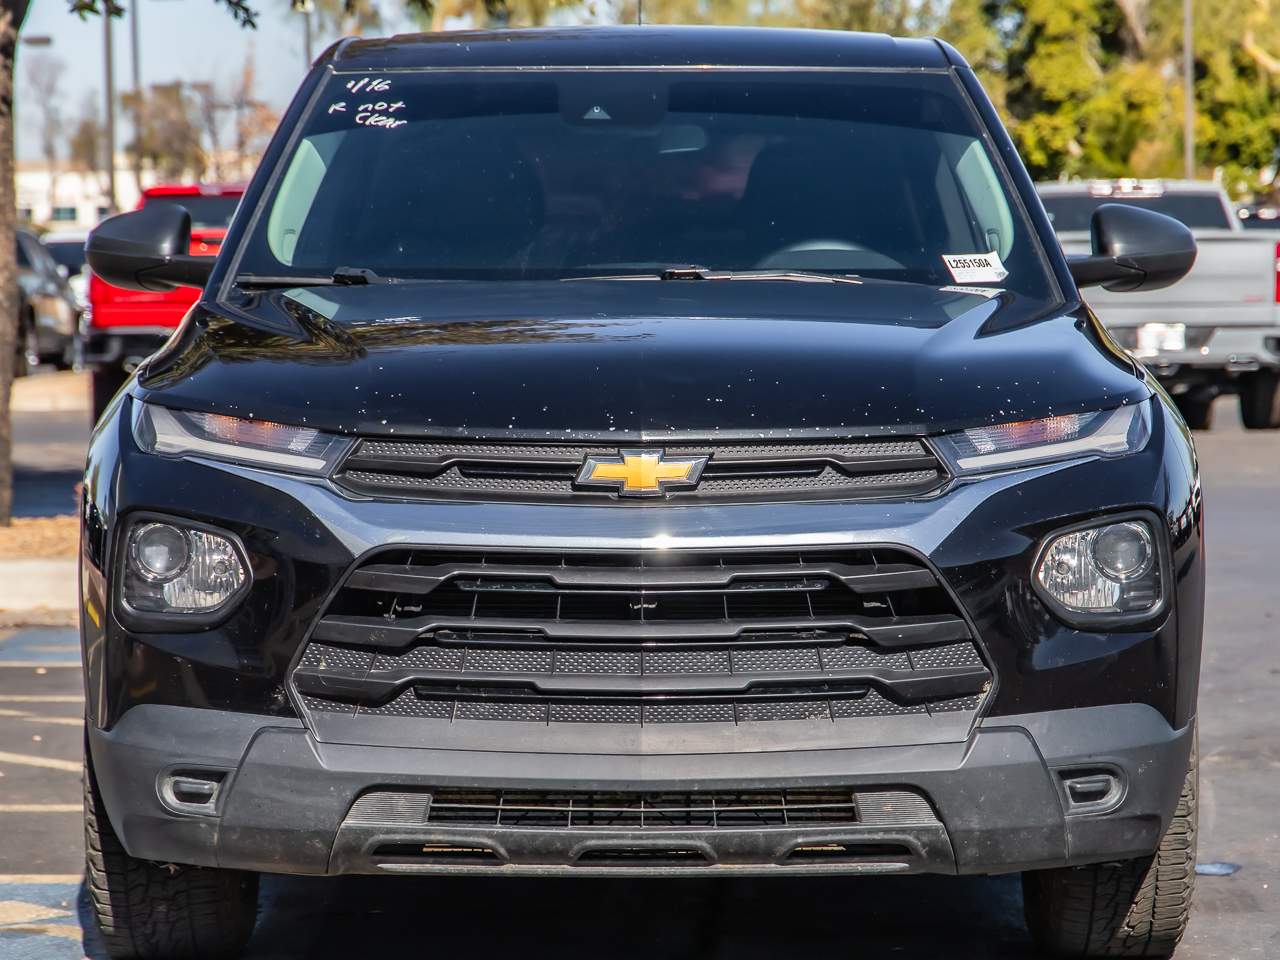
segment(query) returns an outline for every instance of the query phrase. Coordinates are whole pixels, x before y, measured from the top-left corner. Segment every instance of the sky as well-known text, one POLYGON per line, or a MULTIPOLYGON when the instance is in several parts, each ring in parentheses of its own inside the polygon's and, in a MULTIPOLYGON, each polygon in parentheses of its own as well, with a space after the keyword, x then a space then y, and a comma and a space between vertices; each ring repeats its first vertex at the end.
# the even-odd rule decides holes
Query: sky
MULTIPOLYGON (((129 12, 112 23, 116 91, 125 93, 132 88, 130 22, 135 3, 140 9, 142 85, 182 80, 227 82, 238 76, 247 50, 254 50, 259 98, 279 109, 286 105, 306 70, 301 16, 290 11, 288 0, 251 0, 251 6, 259 13, 257 30, 246 30, 236 25, 225 7, 210 0, 122 0, 129 12)), ((67 64, 62 83, 61 107, 64 118, 78 118, 83 100, 90 94, 102 102, 104 71, 103 23, 98 16, 83 20, 68 12, 67 0, 35 0, 21 34, 26 37, 50 36, 52 43, 46 47, 20 45, 16 81, 17 147, 19 159, 39 159, 34 115, 21 109, 25 94, 30 92, 23 61, 36 54, 53 55, 67 64)), ((319 54, 335 36, 318 35, 313 38, 313 52, 319 54)), ((407 24, 390 23, 388 32, 408 28, 407 24)), ((118 134, 117 142, 122 145, 127 138, 118 134)))

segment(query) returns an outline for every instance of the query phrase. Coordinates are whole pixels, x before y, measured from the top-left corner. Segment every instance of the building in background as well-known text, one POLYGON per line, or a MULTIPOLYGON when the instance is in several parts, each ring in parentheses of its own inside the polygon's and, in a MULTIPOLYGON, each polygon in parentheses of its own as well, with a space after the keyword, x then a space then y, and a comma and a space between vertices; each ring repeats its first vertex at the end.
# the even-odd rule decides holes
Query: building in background
MULTIPOLYGON (((90 228, 110 212, 103 173, 63 169, 52 169, 42 161, 18 161, 15 179, 18 222, 41 228, 59 229, 90 228)), ((119 154, 116 160, 116 188, 120 210, 135 208, 140 194, 127 155, 119 154)), ((155 173, 144 169, 142 179, 144 188, 155 183, 155 173)))

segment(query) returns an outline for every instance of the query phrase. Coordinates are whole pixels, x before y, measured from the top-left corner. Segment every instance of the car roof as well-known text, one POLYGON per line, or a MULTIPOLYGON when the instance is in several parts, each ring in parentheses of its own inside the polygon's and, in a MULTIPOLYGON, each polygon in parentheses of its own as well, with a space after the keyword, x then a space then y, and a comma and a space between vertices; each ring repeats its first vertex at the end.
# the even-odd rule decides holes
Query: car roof
POLYGON ((47 244, 54 243, 84 243, 88 235, 88 231, 82 230, 58 230, 47 232, 42 238, 43 242, 47 244))
POLYGON ((317 61, 347 72, 414 68, 627 67, 679 66, 684 67, 727 66, 821 68, 945 68, 965 62, 953 49, 937 40, 893 38, 888 35, 831 30, 649 25, 403 34, 386 38, 341 40, 329 48, 317 61))
POLYGON ((1223 188, 1213 181, 1162 179, 1135 179, 1123 178, 1113 179, 1097 178, 1062 181, 1039 182, 1035 186, 1040 195, 1090 195, 1102 197, 1110 195, 1098 192, 1097 188, 1120 188, 1119 195, 1129 194, 1150 196, 1168 194, 1219 194, 1223 188))
POLYGON ((143 197, 208 195, 215 196, 238 196, 243 194, 245 190, 245 185, 241 183, 231 184, 185 184, 157 185, 146 188, 141 192, 143 197))

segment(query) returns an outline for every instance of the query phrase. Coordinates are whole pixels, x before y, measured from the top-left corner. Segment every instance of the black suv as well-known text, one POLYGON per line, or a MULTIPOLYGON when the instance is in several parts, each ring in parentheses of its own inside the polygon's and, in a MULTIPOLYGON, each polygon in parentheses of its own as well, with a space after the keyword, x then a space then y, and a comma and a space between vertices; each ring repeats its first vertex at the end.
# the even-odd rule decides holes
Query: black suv
POLYGON ((178 207, 146 208, 105 221, 87 244, 92 268, 114 285, 145 289, 202 284, 205 293, 175 336, 136 373, 95 430, 83 507, 83 637, 89 711, 86 792, 90 892, 113 956, 235 955, 252 931, 258 873, 644 876, 1024 872, 1028 924, 1045 949, 1070 956, 1167 955, 1187 922, 1195 846, 1195 724, 1204 580, 1200 489, 1190 436, 1164 393, 1100 326, 1077 292, 1086 283, 1133 291, 1171 284, 1190 268, 1196 246, 1181 224, 1149 211, 1103 204, 1093 216, 1094 254, 1065 259, 1014 148, 968 66, 944 43, 830 32, 625 28, 343 40, 322 56, 304 82, 239 209, 217 262, 187 256, 189 219, 178 207))

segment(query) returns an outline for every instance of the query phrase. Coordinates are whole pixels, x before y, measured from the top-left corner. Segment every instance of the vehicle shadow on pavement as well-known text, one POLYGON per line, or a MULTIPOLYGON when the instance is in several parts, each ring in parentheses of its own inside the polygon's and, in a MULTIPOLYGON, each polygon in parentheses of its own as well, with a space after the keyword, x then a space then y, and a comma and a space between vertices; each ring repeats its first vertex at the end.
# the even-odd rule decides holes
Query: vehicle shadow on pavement
MULTIPOLYGON (((259 924, 244 960, 292 960, 304 958, 370 958, 429 954, 486 957, 515 954, 532 960, 570 956, 694 960, 800 957, 810 960, 859 958, 905 960, 1043 960, 1022 927, 1020 884, 1016 876, 960 878, 932 877, 660 880, 346 877, 334 878, 264 877, 259 924)), ((108 960, 83 882, 77 900, 85 960, 108 960)))
POLYGON ((1020 885, 1016 877, 982 878, 919 877, 659 880, 351 877, 336 879, 272 878, 264 880, 259 927, 246 956, 255 960, 281 960, 298 957, 380 957, 427 951, 434 955, 546 957, 673 958, 899 958, 905 960, 1029 960, 1039 957, 1022 926, 1020 885))

